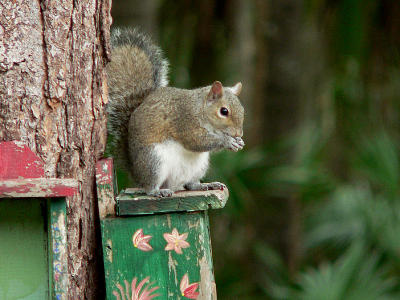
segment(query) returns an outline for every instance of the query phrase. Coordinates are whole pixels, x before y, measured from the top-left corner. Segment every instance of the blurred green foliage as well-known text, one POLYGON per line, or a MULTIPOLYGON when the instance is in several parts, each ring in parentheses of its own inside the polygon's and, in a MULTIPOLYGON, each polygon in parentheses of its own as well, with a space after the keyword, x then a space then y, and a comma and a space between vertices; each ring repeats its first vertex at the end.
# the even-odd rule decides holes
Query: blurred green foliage
MULTIPOLYGON (((290 72, 294 77, 283 78, 278 86, 272 83, 279 75, 268 69, 264 84, 252 94, 252 98, 243 100, 247 110, 256 101, 280 104, 263 107, 266 118, 255 133, 247 131, 248 136, 253 136, 250 147, 237 153, 223 152, 214 154, 207 180, 225 181, 230 191, 230 199, 225 209, 211 212, 214 261, 219 299, 400 299, 400 164, 399 160, 400 98, 400 5, 399 1, 327 0, 273 0, 265 1, 271 19, 259 19, 261 14, 255 11, 264 7, 260 1, 164 1, 158 1, 156 23, 159 39, 171 62, 171 85, 190 87, 207 84, 216 78, 222 81, 233 80, 240 72, 229 59, 235 40, 235 21, 239 21, 246 6, 254 26, 263 26, 262 43, 255 38, 256 50, 266 51, 265 59, 271 59, 266 66, 292 59, 301 66, 299 73, 290 72), (292 44, 281 46, 292 51, 283 50, 275 44, 282 39, 291 41, 291 37, 279 35, 280 25, 301 28, 301 34, 293 30, 292 44), (282 93, 291 90, 297 91, 282 104, 277 89, 282 93), (283 124, 296 119, 296 126, 281 127, 276 124, 283 124), (305 51, 304 43, 313 42, 313 51, 305 51), (284 21, 293 17, 297 23, 287 25, 284 21), (312 41, 303 38, 313 34, 317 36, 312 41)), ((255 123, 251 110, 245 122, 255 123)), ((257 84, 261 84, 255 67, 257 84)))

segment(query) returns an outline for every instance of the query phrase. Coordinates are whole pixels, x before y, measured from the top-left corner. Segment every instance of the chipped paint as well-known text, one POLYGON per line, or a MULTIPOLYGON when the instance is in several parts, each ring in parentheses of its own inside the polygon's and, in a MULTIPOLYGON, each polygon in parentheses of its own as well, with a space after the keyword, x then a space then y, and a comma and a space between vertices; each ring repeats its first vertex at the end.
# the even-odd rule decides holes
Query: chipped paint
POLYGON ((42 160, 25 145, 21 142, 9 141, 0 142, 0 179, 34 178, 44 177, 44 165, 42 160))
POLYGON ((102 169, 103 173, 108 173, 108 165, 107 164, 103 164, 103 171, 102 169))
POLYGON ((63 197, 72 196, 76 193, 78 185, 77 181, 73 179, 42 178, 33 178, 31 179, 26 179, 4 180, 0 181, 0 198, 11 197, 21 198, 22 197, 63 197))
POLYGON ((109 262, 112 263, 113 261, 113 256, 112 243, 111 239, 108 239, 106 243, 106 256, 109 262))
POLYGON ((53 263, 53 282, 55 298, 58 300, 62 300, 67 299, 66 291, 68 283, 67 276, 67 257, 66 234, 65 214, 62 212, 52 219, 51 229, 52 239, 53 263))
POLYGON ((97 190, 98 206, 100 219, 102 219, 110 215, 115 215, 115 207, 114 196, 112 190, 113 190, 109 184, 105 185, 97 185, 97 190))
POLYGON ((0 197, 60 197, 73 196, 76 192, 78 184, 76 180, 72 179, 44 178, 44 166, 43 162, 37 155, 21 142, 17 141, 9 141, 5 142, 0 142, 0 180, 0 197))
POLYGON ((177 261, 172 258, 172 254, 170 251, 168 254, 168 264, 169 274, 172 270, 174 274, 175 285, 178 285, 178 281, 176 267, 178 265, 177 261))
POLYGON ((113 177, 113 162, 111 158, 106 158, 108 159, 103 159, 98 161, 96 165, 96 178, 97 184, 101 184, 112 183, 113 177))
MULTIPOLYGON (((188 191, 184 190, 175 192, 172 197, 199 197, 197 196, 206 197, 217 197, 220 201, 224 201, 224 203, 229 196, 229 192, 227 188, 224 188, 224 190, 219 190, 197 191, 188 191)), ((143 194, 144 192, 142 189, 138 188, 127 188, 124 192, 127 194, 143 194)), ((141 198, 137 198, 135 199, 139 199, 141 198)))
POLYGON ((175 212, 182 211, 191 212, 208 210, 209 208, 215 209, 224 207, 228 198, 228 191, 225 187, 223 191, 218 190, 210 191, 181 191, 174 193, 171 197, 165 198, 159 198, 146 195, 141 189, 133 188, 128 188, 115 197, 118 204, 117 214, 120 216, 127 215, 133 215, 175 212))
POLYGON ((200 224, 200 220, 198 220, 194 222, 188 222, 188 225, 189 229, 198 227, 200 224))
POLYGON ((96 167, 96 182, 97 190, 98 206, 100 219, 103 219, 107 216, 111 215, 115 215, 114 185, 113 166, 113 162, 112 158, 107 158, 101 160, 97 162, 96 167))
POLYGON ((171 224, 171 217, 168 213, 167 217, 167 221, 169 229, 170 228, 172 227, 171 224))
POLYGON ((212 300, 217 299, 216 294, 216 287, 214 279, 214 276, 211 267, 211 261, 210 263, 204 255, 199 261, 200 271, 200 292, 199 299, 208 300, 212 300))

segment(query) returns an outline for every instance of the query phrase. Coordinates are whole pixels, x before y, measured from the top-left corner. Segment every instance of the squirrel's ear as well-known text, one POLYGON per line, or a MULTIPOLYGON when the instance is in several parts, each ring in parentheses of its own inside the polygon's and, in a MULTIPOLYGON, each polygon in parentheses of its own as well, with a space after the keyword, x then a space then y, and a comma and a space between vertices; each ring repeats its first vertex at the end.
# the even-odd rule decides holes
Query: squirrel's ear
POLYGON ((236 85, 231 88, 230 87, 231 92, 237 96, 239 96, 240 92, 241 94, 242 87, 242 83, 240 82, 239 81, 236 85))
POLYGON ((220 81, 215 81, 211 87, 210 91, 208 95, 208 100, 215 100, 221 98, 223 95, 223 87, 220 81))

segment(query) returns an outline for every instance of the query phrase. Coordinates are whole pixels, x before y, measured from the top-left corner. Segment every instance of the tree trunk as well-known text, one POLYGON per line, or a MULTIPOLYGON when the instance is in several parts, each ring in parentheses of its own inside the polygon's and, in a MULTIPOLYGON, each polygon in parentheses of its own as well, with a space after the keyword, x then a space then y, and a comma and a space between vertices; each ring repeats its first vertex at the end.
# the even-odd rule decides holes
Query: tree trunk
POLYGON ((69 299, 101 299, 104 287, 97 210, 95 191, 95 162, 103 153, 106 141, 106 122, 104 105, 107 101, 104 66, 109 57, 110 1, 70 1, 56 0, 48 1, 0 0, 0 140, 19 140, 24 142, 45 162, 45 175, 49 177, 75 178, 80 182, 77 195, 67 199, 68 210, 69 292, 69 299))
MULTIPOLYGON (((281 140, 285 133, 293 131, 300 124, 301 110, 301 84, 305 75, 302 71, 302 59, 300 50, 303 46, 304 40, 301 23, 302 13, 304 10, 304 1, 298 0, 278 0, 270 2, 269 29, 269 65, 268 72, 271 76, 268 77, 267 90, 269 99, 264 111, 265 117, 268 121, 265 128, 270 141, 281 140)), ((287 231, 285 237, 288 267, 291 277, 295 274, 298 268, 301 255, 301 204, 298 195, 294 194, 287 199, 287 212, 288 216, 287 231)), ((296 162, 297 156, 296 149, 294 149, 288 159, 288 163, 296 162)))

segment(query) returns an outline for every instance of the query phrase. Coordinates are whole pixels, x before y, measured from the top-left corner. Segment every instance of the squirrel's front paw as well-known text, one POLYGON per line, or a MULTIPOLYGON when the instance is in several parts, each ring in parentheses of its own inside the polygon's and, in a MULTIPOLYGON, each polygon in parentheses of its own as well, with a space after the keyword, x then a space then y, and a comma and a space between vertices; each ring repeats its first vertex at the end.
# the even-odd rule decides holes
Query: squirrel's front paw
POLYGON ((237 152, 239 150, 243 149, 243 148, 245 144, 243 140, 239 137, 234 138, 229 136, 227 142, 226 148, 233 151, 237 152))
POLYGON ((173 193, 173 191, 169 189, 157 189, 159 190, 154 190, 148 193, 148 195, 156 197, 171 197, 173 193))

